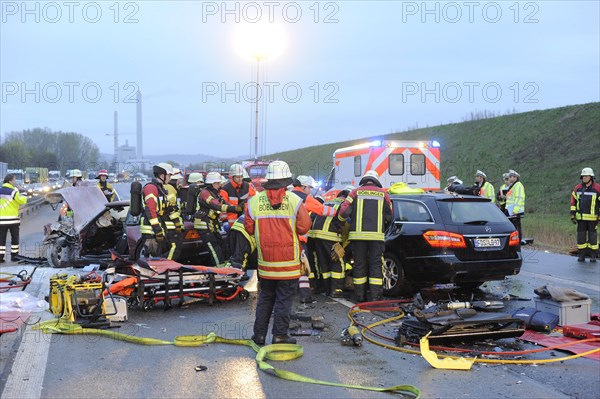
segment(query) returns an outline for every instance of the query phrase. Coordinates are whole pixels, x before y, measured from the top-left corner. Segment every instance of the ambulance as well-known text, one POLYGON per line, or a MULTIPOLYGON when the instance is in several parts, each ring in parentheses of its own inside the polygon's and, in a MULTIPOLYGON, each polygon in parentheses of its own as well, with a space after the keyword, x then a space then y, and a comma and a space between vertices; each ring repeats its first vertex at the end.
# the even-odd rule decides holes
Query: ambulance
POLYGON ((331 173, 326 180, 324 189, 332 191, 340 190, 349 185, 357 186, 367 170, 375 170, 379 175, 383 188, 389 188, 395 183, 404 182, 409 188, 418 188, 428 191, 435 191, 440 190, 440 145, 438 141, 378 140, 336 150, 333 155, 333 165, 331 173))

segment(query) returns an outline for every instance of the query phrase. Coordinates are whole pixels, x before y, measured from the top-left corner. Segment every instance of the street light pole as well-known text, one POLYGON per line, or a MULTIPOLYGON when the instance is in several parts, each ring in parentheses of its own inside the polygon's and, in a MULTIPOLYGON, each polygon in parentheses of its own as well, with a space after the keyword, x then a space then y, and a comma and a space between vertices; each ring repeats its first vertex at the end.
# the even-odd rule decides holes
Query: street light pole
POLYGON ((259 74, 260 56, 256 56, 257 65, 256 84, 255 112, 255 160, 258 160, 259 156, 259 74))

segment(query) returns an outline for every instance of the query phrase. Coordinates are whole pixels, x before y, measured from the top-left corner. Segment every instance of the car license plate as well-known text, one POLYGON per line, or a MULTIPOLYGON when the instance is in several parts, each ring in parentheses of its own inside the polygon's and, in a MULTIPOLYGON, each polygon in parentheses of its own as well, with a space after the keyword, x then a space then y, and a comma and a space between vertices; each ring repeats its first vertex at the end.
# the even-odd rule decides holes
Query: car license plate
POLYGON ((482 248, 499 247, 500 245, 500 239, 498 238, 487 238, 483 239, 475 239, 474 241, 476 249, 477 248, 482 248))

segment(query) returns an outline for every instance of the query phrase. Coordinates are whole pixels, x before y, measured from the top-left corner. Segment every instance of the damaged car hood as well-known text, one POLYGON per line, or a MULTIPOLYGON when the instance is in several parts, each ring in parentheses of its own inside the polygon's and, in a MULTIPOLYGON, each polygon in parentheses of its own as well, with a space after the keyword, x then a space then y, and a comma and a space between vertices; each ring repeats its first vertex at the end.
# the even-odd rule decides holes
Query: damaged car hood
POLYGON ((48 202, 52 204, 56 204, 65 201, 69 206, 73 212, 74 227, 76 231, 80 231, 91 221, 98 215, 106 210, 106 198, 99 188, 95 185, 83 185, 74 187, 66 187, 47 194, 45 197, 48 202))

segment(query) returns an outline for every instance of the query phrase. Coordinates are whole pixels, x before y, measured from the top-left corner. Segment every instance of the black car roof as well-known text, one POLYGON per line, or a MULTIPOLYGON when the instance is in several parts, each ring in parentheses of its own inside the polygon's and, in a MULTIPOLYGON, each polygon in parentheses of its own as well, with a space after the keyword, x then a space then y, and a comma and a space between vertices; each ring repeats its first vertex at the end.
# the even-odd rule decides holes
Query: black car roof
POLYGON ((398 198, 399 199, 429 200, 444 201, 451 201, 455 200, 460 201, 485 202, 490 202, 490 200, 486 198, 478 196, 468 195, 458 195, 443 193, 435 193, 431 193, 415 194, 390 194, 390 198, 394 199, 398 198))

